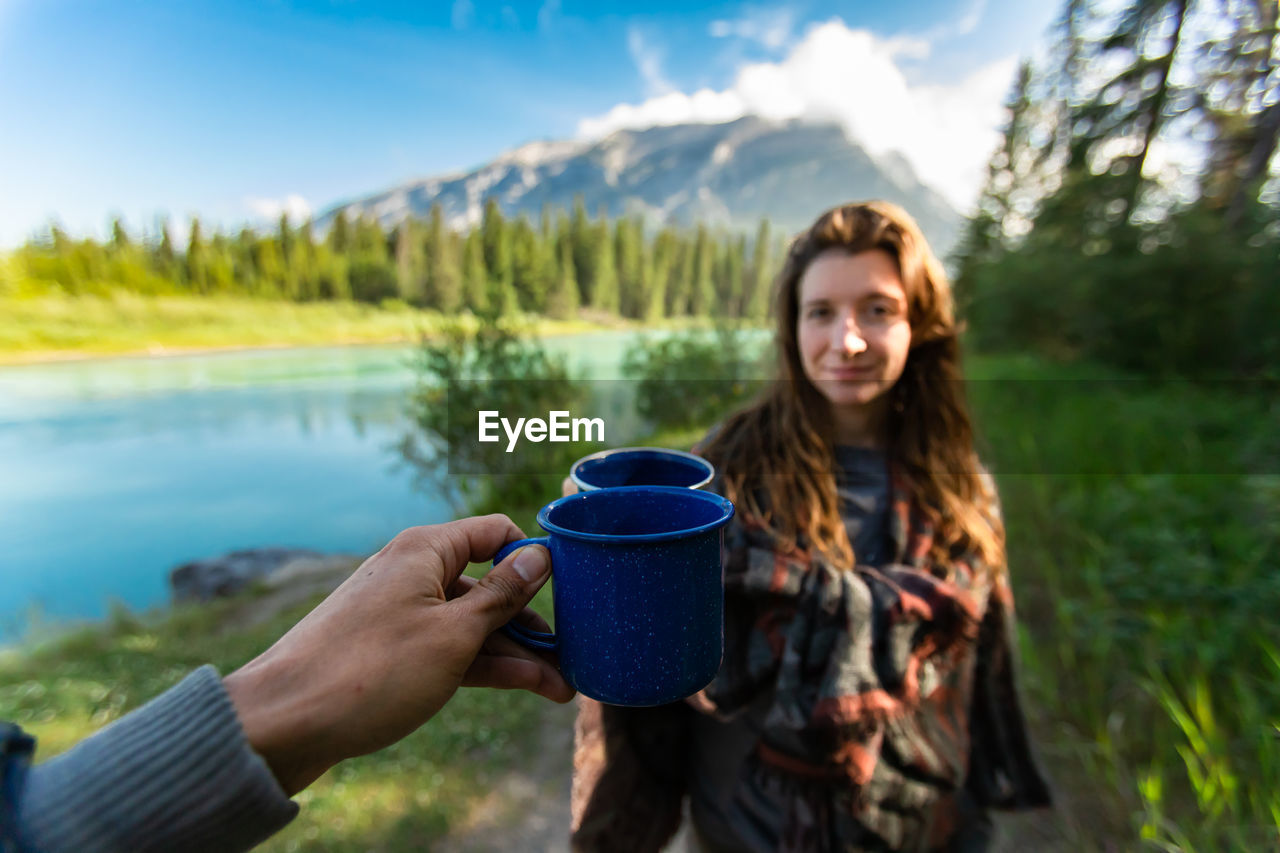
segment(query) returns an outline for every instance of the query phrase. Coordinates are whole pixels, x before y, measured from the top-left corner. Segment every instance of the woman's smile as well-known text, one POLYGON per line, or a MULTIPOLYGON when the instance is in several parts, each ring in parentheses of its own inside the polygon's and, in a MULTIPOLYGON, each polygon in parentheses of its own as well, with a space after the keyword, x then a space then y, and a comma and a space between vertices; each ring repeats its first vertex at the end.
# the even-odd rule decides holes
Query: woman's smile
POLYGON ((878 374, 877 365, 853 366, 838 365, 824 368, 824 373, 831 379, 843 381, 857 381, 875 378, 878 374))

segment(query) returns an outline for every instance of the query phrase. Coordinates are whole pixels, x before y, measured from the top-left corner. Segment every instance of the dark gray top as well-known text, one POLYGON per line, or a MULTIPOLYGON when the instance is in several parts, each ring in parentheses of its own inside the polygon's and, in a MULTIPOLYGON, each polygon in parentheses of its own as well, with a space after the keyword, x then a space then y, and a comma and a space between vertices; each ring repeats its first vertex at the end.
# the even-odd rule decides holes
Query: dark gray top
POLYGON ((174 687, 55 758, 31 768, 19 802, 18 831, 23 849, 59 853, 66 850, 81 853, 140 853, 144 851, 246 851, 279 830, 295 816, 299 808, 285 794, 264 761, 249 746, 217 671, 204 665, 174 687))
MULTIPOLYGON (((752 853, 770 853, 778 848, 780 834, 786 817, 783 803, 766 778, 747 778, 747 760, 756 746, 771 699, 767 693, 731 721, 721 722, 707 715, 694 715, 690 780, 690 813, 701 849, 712 851, 748 851, 752 853)), ((849 446, 835 447, 837 489, 842 513, 857 564, 881 566, 889 557, 888 528, 889 506, 889 479, 886 455, 883 451, 849 446)))
POLYGON ((862 565, 879 566, 889 560, 888 528, 889 510, 889 475, 886 454, 881 450, 839 445, 835 449, 837 490, 847 534, 854 550, 855 562, 862 565))

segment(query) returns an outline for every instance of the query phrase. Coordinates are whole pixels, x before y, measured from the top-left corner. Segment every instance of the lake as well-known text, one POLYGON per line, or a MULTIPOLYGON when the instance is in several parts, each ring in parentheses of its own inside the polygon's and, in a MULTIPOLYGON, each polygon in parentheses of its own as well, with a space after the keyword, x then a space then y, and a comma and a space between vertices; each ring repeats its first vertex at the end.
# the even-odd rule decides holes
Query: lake
MULTIPOLYGON (((447 520, 454 514, 441 496, 415 491, 413 474, 395 448, 409 428, 404 406, 414 381, 408 345, 246 351, 153 358, 120 358, 0 368, 0 641, 12 641, 34 625, 102 617, 113 598, 139 610, 168 602, 167 572, 181 563, 244 548, 267 546, 306 547, 328 552, 371 553, 404 527, 447 520)), ((566 354, 575 373, 600 378, 618 377, 621 358, 638 333, 609 332, 545 339, 547 350, 566 354)))

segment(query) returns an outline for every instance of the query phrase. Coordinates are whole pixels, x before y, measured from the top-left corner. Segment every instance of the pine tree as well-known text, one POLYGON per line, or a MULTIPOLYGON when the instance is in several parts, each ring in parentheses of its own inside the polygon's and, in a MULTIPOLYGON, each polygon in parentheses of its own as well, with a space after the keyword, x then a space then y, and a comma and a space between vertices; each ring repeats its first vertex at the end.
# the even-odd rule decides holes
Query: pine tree
POLYGON ((725 275, 727 298, 723 304, 731 317, 742 317, 745 310, 746 297, 743 272, 746 249, 745 237, 740 235, 733 239, 726 241, 725 275))
POLYGON ((50 244, 56 262, 51 265, 51 277, 69 294, 77 294, 81 291, 85 276, 76 261, 74 243, 60 226, 53 224, 50 228, 50 244))
POLYGON ((488 308, 495 316, 506 316, 515 310, 516 300, 512 285, 513 274, 512 269, 511 230, 506 224, 496 198, 491 197, 486 201, 481 226, 481 235, 485 265, 488 277, 488 308))
POLYGON ((650 270, 649 300, 644 309, 644 318, 651 321, 665 317, 667 301, 667 291, 670 285, 676 258, 676 236, 670 228, 664 228, 655 238, 649 260, 650 270))
POLYGON ((254 253, 255 237, 252 231, 248 226, 242 227, 230 249, 232 275, 239 288, 245 292, 252 294, 259 292, 259 284, 254 263, 254 253))
POLYGON ((485 265, 484 253, 480 231, 473 228, 467 235, 463 244, 462 279, 462 296, 463 306, 474 313, 482 315, 488 311, 488 275, 485 265))
POLYGON ((445 226, 443 213, 440 203, 434 203, 431 209, 427 233, 428 290, 425 300, 426 304, 447 314, 455 313, 462 304, 462 282, 454 236, 445 226))
POLYGON ((555 233, 553 229, 553 211, 550 203, 543 203, 540 216, 539 237, 541 243, 548 247, 548 255, 554 258, 557 254, 555 239, 555 233))
POLYGON ((123 252, 130 248, 131 242, 120 218, 116 217, 112 219, 111 230, 111 247, 116 253, 123 252))
POLYGON ((648 302, 647 271, 645 267, 643 221, 637 216, 617 222, 615 237, 615 249, 619 294, 619 307, 622 315, 631 318, 641 318, 647 309, 648 302))
POLYGON ((500 317, 510 316, 516 312, 518 308, 516 293, 509 283, 502 278, 491 274, 487 281, 488 294, 487 299, 487 310, 491 316, 500 317))
POLYGON ((351 296, 348 259, 346 255, 338 254, 326 240, 316 244, 314 249, 315 283, 315 298, 333 300, 349 300, 351 296))
POLYGON ((754 321, 764 320, 767 315, 773 273, 770 246, 771 235, 769 221, 763 218, 758 228, 754 242, 752 266, 748 278, 748 290, 744 315, 754 321))
POLYGON ((619 309, 619 298, 614 243, 611 237, 609 220, 602 215, 595 228, 594 240, 595 254, 594 275, 595 279, 589 305, 592 309, 617 314, 619 309))
POLYGON ((594 295, 596 276, 597 252, 595 245, 595 231, 588 220, 582 195, 575 196, 570 223, 570 243, 574 261, 575 275, 579 290, 579 301, 581 305, 593 305, 594 295))
POLYGON ((693 246, 686 235, 680 235, 675 238, 673 248, 672 274, 668 281, 665 315, 671 317, 683 317, 690 313, 690 294, 694 273, 694 257, 693 246))
POLYGON ((292 256, 294 248, 294 235, 289 220, 287 212, 282 212, 279 218, 278 225, 278 237, 283 255, 288 259, 292 256))
MULTIPOLYGON (((1096 60, 1095 51, 1083 34, 1096 28, 1089 0, 1066 0, 1062 12, 1051 28, 1051 46, 1043 79, 1037 87, 1041 94, 1033 94, 1031 99, 1044 101, 1045 111, 1042 119, 1047 131, 1035 144, 1039 151, 1034 168, 1048 175, 1042 196, 1056 191, 1060 177, 1054 173, 1064 170, 1077 170, 1086 166, 1084 149, 1077 140, 1073 112, 1088 99, 1084 81, 1086 70, 1096 60)), ((1033 71, 1033 82, 1038 75, 1033 71)))
POLYGON ((542 252, 542 243, 527 217, 522 215, 511 228, 511 264, 512 286, 521 310, 532 312, 540 310, 544 302, 549 281, 546 277, 546 267, 542 252))
POLYGON ((634 222, 635 240, 640 249, 639 266, 639 281, 640 297, 637 301, 637 317, 643 319, 654 316, 652 312, 660 309, 660 303, 655 307, 653 292, 656 285, 654 263, 654 244, 651 239, 647 239, 643 220, 638 215, 634 222))
POLYGON ((421 307, 426 304, 426 290, 427 264, 423 239, 418 224, 411 217, 407 217, 397 228, 395 235, 395 248, 398 290, 401 299, 410 304, 421 307))
MULTIPOLYGON (((560 260, 558 256, 558 243, 554 230, 547 229, 536 234, 533 245, 534 253, 534 310, 540 313, 546 313, 548 299, 560 273, 560 260)), ((576 310, 577 304, 575 299, 574 310, 576 310)), ((573 285, 576 291, 576 280, 573 285)))
POLYGON ((297 242, 287 214, 282 212, 279 219, 277 231, 277 240, 283 263, 283 272, 282 291, 287 298, 297 301, 304 299, 302 280, 303 272, 300 268, 300 260, 297 242))
POLYGON ((956 286, 961 293, 971 289, 978 266, 989 261, 1006 247, 1007 224, 1015 214, 1015 197, 1030 165, 1027 161, 1036 159, 1029 140, 1032 113, 1031 94, 1032 68, 1030 63, 1023 61, 1005 105, 1008 117, 1004 126, 1002 142, 989 160, 987 174, 974 214, 967 220, 960 240, 953 254, 958 270, 956 286))
POLYGON ((575 268, 571 230, 567 220, 563 220, 555 243, 557 247, 558 261, 556 265, 556 274, 546 298, 546 312, 549 316, 560 319, 567 319, 576 313, 578 306, 579 289, 575 277, 575 268))
POLYGON ((389 250, 389 242, 386 235, 378 221, 361 215, 357 220, 353 228, 354 234, 350 250, 351 254, 362 256, 366 259, 378 262, 388 262, 392 260, 389 250))
POLYGON ((712 312, 715 297, 715 290, 713 278, 713 268, 715 249, 705 226, 698 224, 693 250, 692 279, 689 294, 689 314, 700 317, 707 316, 712 312))
POLYGON ((193 217, 191 221, 188 240, 188 245, 185 258, 185 273, 188 286, 194 293, 206 293, 208 289, 207 272, 207 262, 200 223, 198 218, 193 217))
POLYGON ((1201 180, 1201 192, 1212 209, 1224 211, 1229 228, 1238 228, 1249 205, 1257 200, 1269 166, 1280 142, 1280 99, 1273 94, 1280 90, 1280 64, 1272 61, 1273 47, 1280 39, 1277 21, 1280 6, 1255 0, 1224 0, 1224 8, 1233 27, 1224 35, 1207 40, 1201 47, 1200 58, 1203 106, 1210 148, 1209 166, 1201 180))
POLYGON ((322 298, 323 285, 317 250, 314 240, 312 218, 306 218, 294 234, 293 245, 291 255, 286 256, 294 280, 295 298, 304 301, 311 301, 322 298))
POLYGON ((158 226, 160 234, 160 240, 153 254, 153 265, 157 274, 163 278, 173 282, 176 278, 176 271, 175 267, 176 255, 168 219, 161 219, 158 226))
POLYGON ((337 254, 345 254, 349 251, 352 240, 347 216, 344 209, 340 209, 335 216, 329 230, 327 239, 329 247, 337 254))
POLYGON ((715 309, 710 312, 720 316, 732 316, 733 311, 732 307, 733 295, 730 289, 728 270, 729 263, 730 241, 721 237, 712 237, 711 244, 712 259, 711 268, 711 277, 714 296, 712 303, 715 309))
POLYGON ((241 289, 234 274, 233 255, 232 248, 227 237, 220 232, 214 234, 208 245, 208 256, 207 275, 209 292, 217 293, 230 293, 241 289))
POLYGON ((1120 15, 1113 32, 1096 46, 1103 61, 1115 56, 1132 58, 1120 72, 1097 88, 1095 95, 1075 112, 1075 160, 1083 159, 1096 174, 1102 165, 1113 180, 1088 182, 1088 192, 1098 196, 1097 213, 1109 225, 1122 226, 1129 222, 1141 202, 1152 145, 1162 130, 1190 107, 1191 100, 1180 97, 1169 75, 1180 49, 1190 0, 1131 0, 1120 15), (1129 152, 1109 157, 1108 151, 1118 143, 1124 143, 1129 152))
POLYGON ((259 283, 260 292, 276 296, 286 295, 284 291, 285 275, 285 261, 280 249, 279 240, 268 236, 255 239, 253 258, 256 277, 259 283))
MULTIPOLYGON (((121 289, 147 293, 161 289, 169 283, 156 280, 144 256, 133 242, 119 217, 113 217, 110 226, 110 240, 101 250, 103 277, 121 289)), ((3 277, 4 264, 0 261, 0 277, 3 277)), ((0 291, 4 283, 0 282, 0 291)))

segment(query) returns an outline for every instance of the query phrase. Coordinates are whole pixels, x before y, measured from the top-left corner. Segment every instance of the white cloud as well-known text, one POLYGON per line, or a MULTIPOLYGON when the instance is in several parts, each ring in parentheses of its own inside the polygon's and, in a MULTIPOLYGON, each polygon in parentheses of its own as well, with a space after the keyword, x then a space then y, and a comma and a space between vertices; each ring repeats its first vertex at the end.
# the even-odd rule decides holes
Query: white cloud
POLYGON ((601 137, 621 128, 636 128, 687 123, 713 123, 729 121, 740 117, 746 113, 742 99, 733 91, 715 92, 704 88, 691 95, 675 92, 653 98, 639 105, 619 104, 602 116, 581 120, 578 126, 578 135, 590 138, 601 137))
POLYGON ((628 29, 628 49, 645 83, 647 91, 651 96, 664 94, 673 91, 674 87, 666 80, 661 71, 662 54, 646 42, 639 30, 631 25, 628 29))
POLYGON ((912 60, 925 60, 930 54, 934 43, 927 38, 918 36, 895 36, 882 41, 886 50, 891 56, 912 60))
POLYGON ((865 30, 851 28, 838 19, 811 27, 783 60, 749 64, 739 67, 734 83, 722 92, 705 89, 689 94, 671 90, 638 104, 619 104, 605 114, 580 121, 579 136, 597 138, 618 129, 691 122, 721 122, 752 114, 773 119, 810 118, 836 121, 874 156, 896 151, 902 154, 921 178, 964 212, 971 207, 984 176, 986 164, 999 139, 999 128, 1003 120, 1003 101, 1016 69, 1016 58, 1011 56, 990 63, 955 81, 931 85, 909 83, 897 63, 927 52, 928 44, 918 39, 884 39, 865 30))
POLYGON ((955 35, 967 35, 976 29, 986 9, 987 0, 976 0, 965 14, 956 24, 952 32, 955 35))
POLYGON ((772 50, 777 50, 787 46, 792 39, 794 16, 789 9, 757 9, 749 7, 742 18, 734 20, 713 20, 709 26, 709 33, 712 37, 721 38, 734 37, 756 42, 772 50))
POLYGON ((973 32, 981 21, 986 10, 987 0, 974 0, 967 9, 963 11, 958 19, 946 21, 923 32, 913 35, 894 37, 891 42, 902 46, 904 56, 917 59, 925 59, 935 43, 965 36, 973 32))
POLYGON ((291 221, 296 224, 302 222, 311 216, 312 210, 309 204, 301 195, 291 194, 282 199, 274 199, 250 197, 245 199, 245 204, 258 218, 271 221, 278 220, 282 213, 286 213, 291 221))
POLYGON ((453 28, 459 30, 468 28, 474 19, 475 8, 471 0, 454 0, 451 10, 451 23, 453 28))

